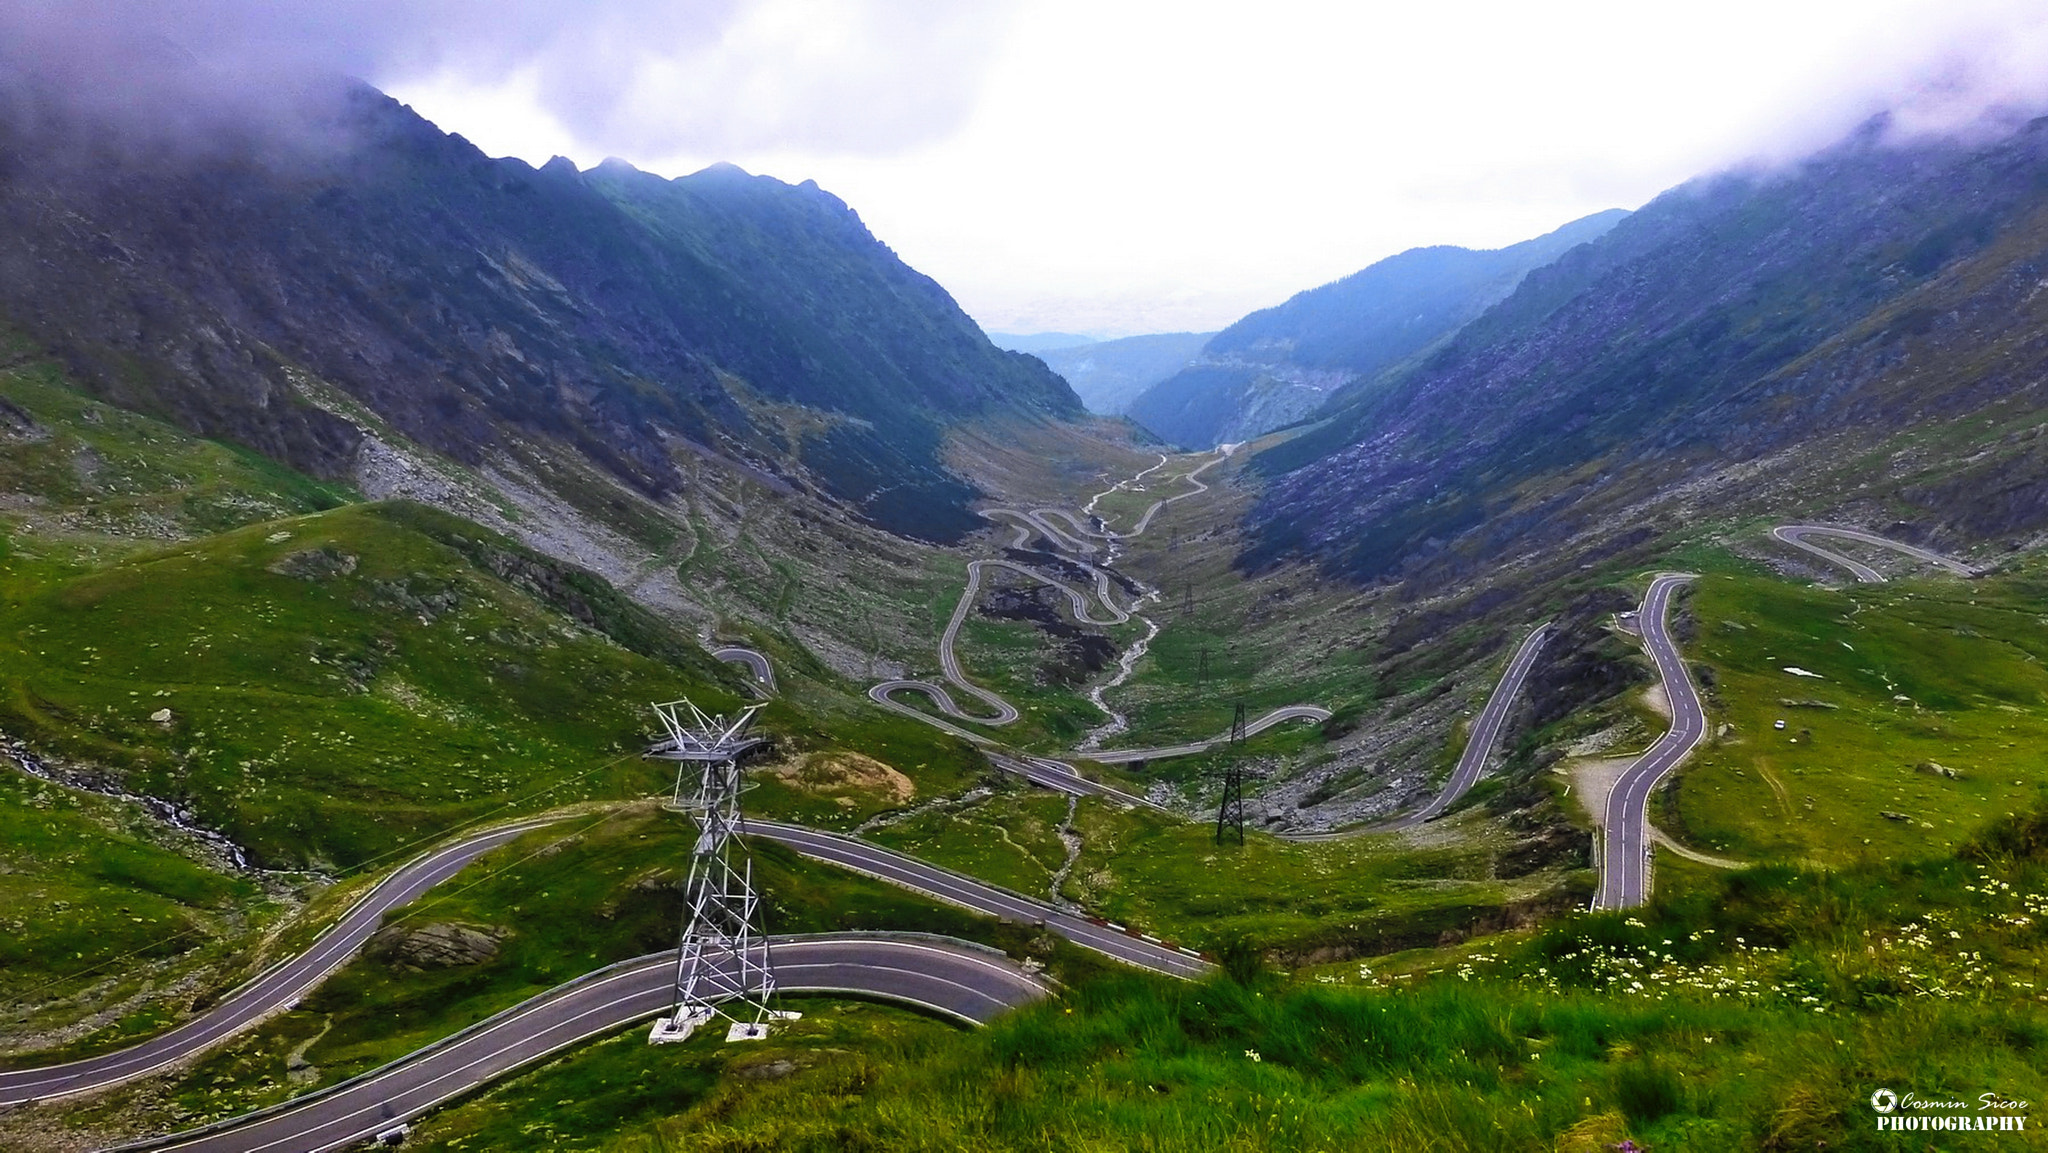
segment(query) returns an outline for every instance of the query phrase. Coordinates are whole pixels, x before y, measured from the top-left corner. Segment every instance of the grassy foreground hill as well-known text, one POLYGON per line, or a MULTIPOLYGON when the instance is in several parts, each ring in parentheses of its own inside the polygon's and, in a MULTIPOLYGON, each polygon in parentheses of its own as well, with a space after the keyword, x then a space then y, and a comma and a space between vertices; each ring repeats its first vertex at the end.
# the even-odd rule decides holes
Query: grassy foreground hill
MULTIPOLYGON (((1965 1102, 1973 1117, 1985 1092, 2017 1102, 2030 1132, 2048 1083, 2041 1071, 2048 932, 2048 810, 1997 823, 1953 854, 1825 872, 1779 868, 1675 884, 1643 911, 1573 917, 1535 932, 1277 976, 1244 952, 1227 956, 1228 973, 1201 984, 1105 974, 1084 977, 1063 997, 970 1034, 917 1023, 882 1009, 800 1001, 820 1021, 752 1049, 701 1038, 679 1050, 647 1047, 635 1032, 562 1058, 430 1119, 415 1138, 428 1149, 781 1150, 1125 1149, 1172 1150, 1611 1150, 1630 1138, 1649 1150, 1896 1149, 1899 1136, 1877 1132, 1869 1098, 1879 1088, 1965 1102)), ((2033 1148, 2032 1134, 1932 1135, 1929 1147, 2033 1148)))
MULTIPOLYGON (((0 880, 8 930, 0 947, 0 1016, 10 1045, 40 1050, 94 1034, 99 1046, 160 1025, 296 946, 370 876, 458 827, 576 802, 665 792, 667 777, 637 755, 653 726, 647 703, 685 695, 716 711, 750 698, 746 682, 687 635, 600 579, 449 514, 406 502, 362 503, 354 493, 80 394, 46 363, 28 362, 0 371, 1 600, 11 625, 0 641, 0 727, 14 762, 0 778, 0 880), (236 869, 220 847, 111 792, 158 798, 247 853, 250 869, 236 869), (35 779, 24 765, 80 787, 35 779)), ((826 681, 770 708, 782 753, 795 762, 849 748, 909 790, 952 791, 982 770, 966 747, 919 724, 854 704, 826 681)), ((786 813, 853 820, 900 799, 886 790, 778 786, 762 800, 786 813)))

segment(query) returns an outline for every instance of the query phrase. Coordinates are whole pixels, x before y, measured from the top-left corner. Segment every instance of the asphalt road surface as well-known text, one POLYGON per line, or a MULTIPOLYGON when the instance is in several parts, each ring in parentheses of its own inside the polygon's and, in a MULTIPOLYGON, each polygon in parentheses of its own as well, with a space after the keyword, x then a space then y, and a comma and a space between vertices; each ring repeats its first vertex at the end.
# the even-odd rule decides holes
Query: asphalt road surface
MULTIPOLYGON (((215 1153, 316 1153, 370 1138, 522 1066, 670 1009, 677 956, 670 950, 604 968, 538 996, 371 1073, 275 1107, 200 1129, 122 1148, 215 1153)), ((981 1023, 1006 1010, 1046 997, 1047 987, 1003 956, 965 942, 903 935, 834 934, 773 938, 772 953, 779 989, 791 993, 843 993, 904 1003, 970 1023, 981 1023)))
POLYGON ((1622 772, 1608 798, 1601 817, 1600 885, 1593 902, 1594 909, 1619 909, 1641 904, 1648 896, 1649 841, 1647 831, 1647 802, 1655 786, 1704 738, 1706 718, 1692 679, 1668 631, 1669 601, 1678 588, 1694 578, 1688 574, 1664 574, 1654 578, 1638 615, 1642 636, 1656 666, 1673 714, 1672 728, 1622 772))
POLYGON ((1154 517, 1168 505, 1208 491, 1208 486, 1198 479, 1201 474, 1230 456, 1236 446, 1228 445, 1219 449, 1217 457, 1203 464, 1185 475, 1183 479, 1193 486, 1189 491, 1152 503, 1128 535, 1134 537, 1140 535, 1148 528, 1154 517))
POLYGON ((1514 653, 1505 671, 1474 722, 1466 746, 1445 787, 1423 808, 1403 818, 1375 827, 1372 831, 1394 831, 1417 827, 1439 815, 1466 793, 1478 779, 1495 749, 1508 713, 1550 632, 1551 625, 1545 623, 1532 630, 1514 653))
POLYGON ((379 926, 385 912, 409 902, 456 873, 479 856, 553 820, 530 820, 477 832, 457 842, 431 850, 396 870, 374 887, 304 952, 275 966, 238 988, 206 1013, 131 1048, 75 1062, 0 1073, 0 1106, 97 1090, 136 1078, 211 1048, 293 1004, 348 959, 379 926))
POLYGON ((757 684, 772 696, 776 691, 776 683, 771 664, 765 655, 757 651, 742 647, 732 646, 713 650, 713 657, 722 662, 744 664, 750 669, 757 684))
MULTIPOLYGON (((1126 763, 1198 754, 1229 741, 1231 734, 1227 732, 1210 739, 1171 746, 1117 750, 1101 750, 1078 755, 1106 764, 1126 763)), ((1291 705, 1274 709, 1246 725, 1245 734, 1248 738, 1287 721, 1302 719, 1320 723, 1333 715, 1327 708, 1311 705, 1291 705)))
POLYGON ((992 747, 983 751, 997 768, 1019 775, 1034 784, 1056 791, 1077 796, 1094 796, 1135 807, 1142 807, 1173 816, 1181 815, 1172 810, 1139 796, 1082 776, 1072 765, 1055 759, 1003 752, 992 747))
POLYGON ((1775 539, 1847 569, 1862 583, 1882 583, 1886 578, 1875 569, 1825 547, 1811 542, 1808 537, 1822 537, 1853 541, 1885 548, 1943 568, 1965 577, 1977 576, 1977 570, 1965 563, 1932 551, 1886 538, 1860 529, 1816 525, 1795 524, 1777 526, 1770 531, 1775 539))
MULTIPOLYGON (((666 951, 596 971, 425 1048, 385 1068, 320 1093, 186 1135, 174 1135, 130 1148, 278 1153, 329 1149, 370 1137, 525 1064, 668 1009, 673 991, 675 953, 666 951)), ((899 1001, 971 1022, 984 1022, 999 1012, 1047 995, 1042 983, 999 954, 962 942, 842 934, 776 939, 773 959, 779 988, 787 992, 840 992, 899 1001)), ((1211 966, 1188 950, 1029 898, 849 837, 773 822, 752 821, 746 832, 787 845, 805 856, 859 872, 979 913, 1039 925, 1132 966, 1181 977, 1201 977, 1211 966)), ((157 1060, 159 1066, 193 1049, 157 1060)))
MULTIPOLYGON (((943 679, 953 688, 986 704, 994 713, 985 716, 967 713, 945 685, 903 678, 871 686, 868 696, 878 704, 991 749, 991 740, 950 722, 959 721, 992 727, 1013 724, 1021 715, 1008 701, 968 680, 956 654, 957 637, 976 601, 983 572, 990 567, 1004 568, 1055 587, 1068 598, 1075 618, 1083 623, 1103 627, 1129 622, 1134 613, 1116 604, 1108 571, 1075 560, 1095 578, 1095 597, 1107 614, 1098 619, 1086 594, 1043 572, 1001 558, 970 561, 966 585, 940 638, 938 652, 943 679), (949 721, 895 700, 898 693, 924 694, 949 721)), ((1010 547, 1023 549, 1035 531, 1057 549, 1088 555, 1102 550, 1089 539, 1111 542, 1140 535, 1164 506, 1209 490, 1199 475, 1228 458, 1234 446, 1229 446, 1182 478, 1191 485, 1188 491, 1153 503, 1128 535, 1098 530, 1071 511, 1055 509, 984 509, 984 517, 1010 516, 1019 522, 1010 547), (1054 518, 1067 522, 1067 530, 1052 524, 1054 518)), ((1170 746, 1077 753, 1102 763, 1127 763, 1202 753, 1229 739, 1227 733, 1214 739, 1170 746)), ((1294 719, 1327 720, 1331 713, 1315 705, 1294 705, 1275 709, 1247 726, 1246 736, 1294 719)), ((1164 466, 1168 458, 1162 454, 1159 462, 1090 499, 1088 513, 1103 496, 1124 489, 1164 466)), ((1001 765, 1018 772, 1036 759, 1011 757, 1001 765)), ((1064 786, 1027 770, 1025 776, 1056 789, 1064 786)), ((1109 789, 1109 793, 1140 804, 1150 803, 1109 789)), ((1063 788, 1070 792, 1104 792, 1102 788, 1063 788)), ((1068 777, 1075 777, 1070 767, 1061 766, 1068 777)))
MULTIPOLYGON (((947 721, 895 700, 893 695, 902 692, 915 692, 926 695, 948 716, 974 720, 960 709, 944 686, 921 680, 892 680, 876 684, 868 690, 868 697, 879 705, 984 747, 994 743, 985 735, 962 728, 947 721)), ((976 722, 994 724, 993 720, 976 722)))
POLYGON ((848 836, 773 822, 749 820, 745 832, 779 842, 804 855, 892 883, 978 913, 1044 926, 1080 945, 1137 967, 1187 979, 1202 976, 1212 967, 1194 953, 1167 942, 1128 932, 1112 924, 1067 912, 1041 900, 1026 897, 848 836))

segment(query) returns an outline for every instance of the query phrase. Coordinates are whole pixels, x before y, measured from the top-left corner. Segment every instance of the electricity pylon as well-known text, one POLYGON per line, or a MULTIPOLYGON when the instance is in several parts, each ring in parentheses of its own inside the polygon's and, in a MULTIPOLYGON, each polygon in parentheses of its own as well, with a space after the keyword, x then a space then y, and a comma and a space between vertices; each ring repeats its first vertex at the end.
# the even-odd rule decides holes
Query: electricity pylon
POLYGON ((1218 844, 1222 843, 1227 832, 1233 832, 1239 846, 1245 843, 1243 794, 1244 772, 1242 745, 1245 738, 1246 716, 1244 704, 1237 703, 1230 738, 1225 754, 1224 783, 1218 814, 1215 838, 1218 844))
POLYGON ((672 805, 690 812, 699 828, 685 891, 687 912, 680 938, 672 1010, 655 1024, 648 1040, 653 1043, 681 1041, 716 1015, 732 1021, 727 1040, 764 1038, 769 1018, 786 1017, 768 1009, 776 987, 768 940, 759 923, 760 897, 751 880, 751 856, 739 835, 743 829, 739 756, 763 741, 745 732, 763 705, 749 706, 732 720, 703 713, 686 699, 652 706, 669 736, 649 747, 646 756, 678 762, 672 805), (695 794, 686 796, 686 787, 693 782, 695 794))

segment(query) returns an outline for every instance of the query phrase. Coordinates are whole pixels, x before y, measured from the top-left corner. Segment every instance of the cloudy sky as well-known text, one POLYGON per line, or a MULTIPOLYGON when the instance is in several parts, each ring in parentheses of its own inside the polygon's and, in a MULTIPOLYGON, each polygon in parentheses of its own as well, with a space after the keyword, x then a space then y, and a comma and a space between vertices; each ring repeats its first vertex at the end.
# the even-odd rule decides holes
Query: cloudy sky
POLYGON ((0 32, 50 55, 154 23, 199 55, 251 68, 339 68, 369 80, 492 153, 542 162, 559 152, 586 166, 612 155, 671 176, 723 159, 794 182, 810 177, 843 197, 910 263, 940 280, 990 330, 1116 334, 1214 327, 1415 244, 1505 245, 1608 206, 1634 207, 1690 176, 1749 160, 1793 157, 1889 106, 1911 130, 1954 130, 1993 108, 2048 110, 2048 2, 2029 0, 1723 0, 1711 5, 1604 0, 1479 0, 1217 3, 1197 0, 167 0, 0 0, 0 32))

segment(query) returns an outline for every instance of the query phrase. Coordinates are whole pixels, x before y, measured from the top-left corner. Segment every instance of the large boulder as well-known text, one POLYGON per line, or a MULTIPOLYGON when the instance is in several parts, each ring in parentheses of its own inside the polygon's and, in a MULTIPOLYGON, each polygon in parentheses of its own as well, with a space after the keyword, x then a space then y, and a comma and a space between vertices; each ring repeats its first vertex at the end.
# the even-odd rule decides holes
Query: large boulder
POLYGON ((371 938, 367 946, 370 954, 399 969, 417 971, 478 964, 495 958, 509 931, 498 927, 451 922, 443 922, 418 926, 394 925, 382 929, 371 938))

